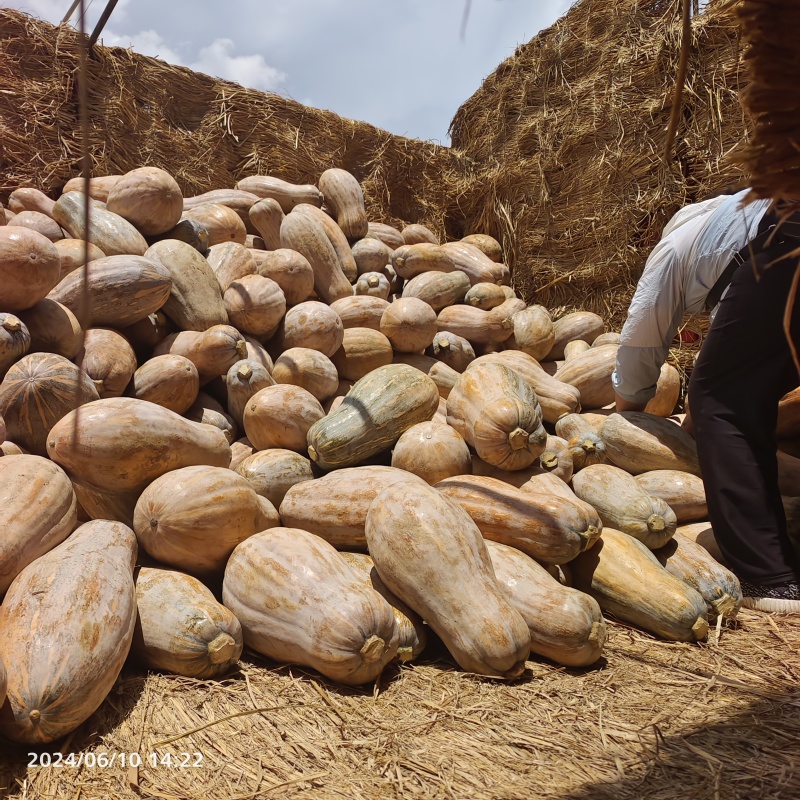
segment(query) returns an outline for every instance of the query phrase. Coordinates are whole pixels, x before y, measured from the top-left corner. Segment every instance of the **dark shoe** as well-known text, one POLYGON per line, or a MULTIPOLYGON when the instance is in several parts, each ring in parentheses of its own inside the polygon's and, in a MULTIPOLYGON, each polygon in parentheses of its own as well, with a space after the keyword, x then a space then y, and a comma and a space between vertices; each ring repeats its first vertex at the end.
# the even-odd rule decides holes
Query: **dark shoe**
POLYGON ((747 583, 742 580, 741 585, 743 596, 742 607, 767 612, 783 614, 800 614, 800 585, 796 582, 789 582, 772 586, 761 586, 747 583))

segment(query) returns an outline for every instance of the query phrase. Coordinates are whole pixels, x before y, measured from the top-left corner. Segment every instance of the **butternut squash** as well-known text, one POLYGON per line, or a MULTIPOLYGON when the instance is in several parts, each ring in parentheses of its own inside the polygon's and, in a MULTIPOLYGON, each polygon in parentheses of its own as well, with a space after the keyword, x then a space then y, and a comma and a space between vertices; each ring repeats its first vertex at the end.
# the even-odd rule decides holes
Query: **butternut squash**
POLYGON ((227 394, 227 409, 239 428, 243 427, 244 411, 249 401, 258 391, 269 386, 275 385, 276 381, 264 365, 249 359, 242 359, 231 366, 225 376, 225 383, 227 394))
POLYGON ((293 451, 279 448, 272 449, 255 452, 242 460, 235 468, 236 472, 247 480, 256 493, 268 499, 275 507, 279 508, 288 490, 297 483, 315 479, 309 459, 293 451))
POLYGON ((255 274, 257 270, 256 263, 251 251, 242 244, 231 241, 214 244, 209 249, 207 260, 215 275, 223 295, 233 281, 238 280, 245 276, 255 274))
POLYGON ((323 200, 321 191, 315 186, 307 184, 294 184, 273 176, 253 175, 240 180, 236 185, 236 189, 253 193, 262 198, 274 198, 286 215, 298 204, 307 203, 320 207, 323 200))
POLYGON ((368 234, 368 222, 365 209, 363 192, 356 178, 348 171, 338 168, 331 168, 324 171, 319 178, 319 188, 323 195, 326 204, 345 236, 350 239, 360 239, 368 234))
POLYGON ((344 326, 337 312, 323 303, 315 301, 307 301, 289 309, 277 334, 275 344, 276 352, 299 347, 317 350, 330 358, 339 348, 343 340, 344 326))
POLYGON ((334 250, 340 269, 350 284, 358 277, 357 266, 347 238, 335 220, 319 208, 309 204, 300 204, 292 212, 296 214, 303 214, 320 224, 334 250))
POLYGON ((331 304, 330 308, 339 315, 344 329, 353 328, 368 328, 380 332, 380 322, 385 310, 389 305, 387 301, 378 297, 359 295, 343 298, 331 304))
POLYGON ((538 360, 544 359, 552 349, 555 339, 552 320, 547 309, 540 305, 532 305, 518 312, 512 317, 513 331, 511 335, 505 342, 505 346, 510 349, 517 349, 538 360))
POLYGON ((488 362, 481 364, 474 362, 457 380, 447 399, 447 421, 487 463, 509 470, 523 469, 532 464, 545 448, 546 433, 541 423, 541 410, 535 393, 529 383, 516 372, 501 364, 488 362))
POLYGON ((432 486, 451 476, 471 474, 472 464, 469 448, 461 436, 453 428, 433 421, 419 423, 411 427, 400 436, 392 452, 392 467, 405 470, 418 476, 432 486))
POLYGON ((272 376, 276 384, 289 384, 301 387, 309 392, 321 403, 334 395, 338 389, 339 381, 338 367, 331 359, 317 350, 301 347, 296 347, 285 350, 276 360, 273 367, 272 376))
POLYGON ((246 405, 243 416, 244 427, 247 437, 258 450, 281 448, 302 452, 306 449, 307 437, 313 426, 325 416, 321 404, 310 392, 298 386, 287 384, 264 387, 252 396, 246 405))
POLYGON ((680 396, 681 380, 677 369, 668 363, 664 363, 661 368, 657 383, 655 396, 648 401, 644 411, 651 414, 668 418, 673 412, 680 396))
MULTIPOLYGON (((108 175, 91 177, 89 183, 89 193, 92 198, 101 202, 105 202, 111 190, 121 175, 108 175)), ((67 181, 62 190, 62 194, 69 192, 83 192, 85 187, 85 179, 82 177, 76 177, 67 181)))
POLYGON ((398 651, 399 635, 392 608, 377 592, 363 584, 345 560, 325 541, 303 530, 285 527, 259 533, 238 546, 227 564, 223 585, 223 602, 241 622, 246 645, 275 660, 310 666, 329 678, 348 685, 358 685, 375 679, 398 651))
POLYGON ((137 360, 132 347, 122 334, 108 328, 91 328, 85 332, 84 346, 76 358, 76 365, 85 372, 94 384, 100 398, 117 397, 123 394, 137 368, 137 360))
POLYGON ((379 331, 366 328, 345 328, 342 344, 332 357, 333 366, 340 377, 350 381, 357 381, 373 370, 392 363, 393 356, 392 345, 385 335, 379 331))
POLYGON ((566 314, 553 323, 554 342, 550 351, 547 355, 547 360, 558 360, 563 359, 565 346, 570 340, 581 339, 591 345, 597 337, 605 331, 605 323, 600 316, 592 312, 579 311, 566 314))
POLYGON ((708 512, 703 481, 695 475, 677 470, 654 470, 637 475, 635 479, 650 496, 658 497, 665 501, 674 512, 676 516, 678 525, 704 520, 708 518, 708 512))
POLYGON ((720 564, 724 566, 726 565, 725 559, 720 550, 713 532, 712 528, 708 522, 686 524, 688 525, 679 526, 676 532, 696 543, 708 552, 710 556, 720 564))
POLYGON ((556 372, 555 378, 577 388, 580 394, 581 406, 586 409, 599 408, 614 402, 614 391, 611 379, 616 363, 617 345, 607 345, 599 348, 592 347, 566 361, 556 372))
POLYGON ((129 395, 134 398, 156 404, 181 415, 188 410, 197 399, 200 384, 198 371, 194 363, 184 356, 173 354, 165 354, 148 360, 134 372, 129 389, 129 395))
POLYGON ((425 302, 437 313, 446 307, 462 301, 470 287, 469 279, 463 272, 455 271, 449 272, 428 271, 420 273, 407 282, 403 288, 402 294, 404 298, 416 298, 425 302))
POLYGON ((280 226, 285 215, 279 202, 273 198, 261 198, 251 205, 248 212, 249 221, 258 232, 265 244, 265 248, 269 251, 274 251, 281 248, 280 237, 280 226))
POLYGON ((166 337, 154 350, 154 355, 175 354, 184 356, 195 364, 202 385, 214 378, 224 375, 235 363, 247 356, 247 347, 245 341, 236 329, 227 325, 216 325, 202 332, 184 331, 166 337))
POLYGON ((485 538, 515 547, 539 561, 552 564, 566 563, 595 543, 603 528, 600 517, 583 506, 560 497, 524 492, 502 481, 490 477, 463 475, 443 480, 435 486, 439 491, 462 507, 476 524, 485 538))
POLYGON ((106 201, 108 211, 119 215, 136 227, 145 236, 161 234, 171 229, 180 221, 183 210, 183 199, 181 191, 175 179, 166 171, 157 167, 139 167, 128 172, 119 178, 110 189, 106 201))
POLYGON ((0 377, 2 377, 10 367, 27 353, 30 347, 31 337, 28 327, 19 317, 10 313, 0 312, 0 377))
POLYGON ((29 565, 14 580, 0 608, 0 659, 9 666, 7 701, 0 711, 0 733, 10 740, 27 744, 47 744, 73 731, 99 707, 117 679, 130 648, 136 617, 135 591, 132 574, 136 556, 136 541, 132 531, 119 522, 93 521, 83 524, 65 541, 29 565))
POLYGON ((430 272, 437 272, 448 273, 455 270, 455 263, 452 257, 442 246, 426 243, 412 245, 404 244, 394 250, 391 263, 397 275, 404 279, 409 280, 423 273, 430 272))
POLYGON ((698 592, 665 570, 654 555, 641 542, 622 532, 606 527, 600 540, 596 546, 578 556, 569 566, 574 587, 594 597, 605 612, 665 639, 677 641, 700 641, 706 637, 708 630, 706 602, 698 592))
MULTIPOLYGON (((65 306, 48 298, 44 298, 28 310, 19 312, 19 318, 30 333, 30 351, 55 353, 69 359, 75 358, 82 348, 83 332, 75 315, 65 306)), ((6 317, 0 325, 7 331, 6 317)))
POLYGON ((319 467, 327 470, 358 465, 366 459, 391 447, 405 430, 420 422, 430 420, 438 406, 438 390, 433 380, 415 368, 404 364, 390 364, 376 369, 356 382, 338 408, 315 423, 308 431, 308 454, 319 467))
POLYGON ((463 241, 457 242, 447 242, 442 246, 453 260, 456 269, 465 273, 470 279, 472 285, 483 282, 501 284, 509 283, 510 274, 506 265, 493 261, 478 248, 471 244, 463 241))
POLYGON ((595 464, 585 468, 573 476, 572 487, 576 495, 596 509, 604 525, 621 531, 639 540, 651 550, 664 546, 675 532, 677 525, 676 515, 661 498, 648 495, 632 476, 620 469, 608 464, 595 464))
POLYGON ((398 483, 383 490, 371 505, 367 515, 365 534, 377 572, 388 588, 414 610, 434 629, 458 664, 467 671, 498 678, 512 679, 521 676, 530 651, 530 633, 524 620, 511 604, 497 583, 486 546, 480 531, 463 509, 432 487, 423 484, 398 483))
POLYGON ((40 190, 32 187, 20 187, 11 192, 8 198, 8 207, 13 213, 17 214, 23 211, 36 211, 46 215, 52 218, 52 212, 55 201, 50 198, 40 190))
POLYGON ((503 287, 492 283, 476 283, 467 292, 464 298, 464 302, 479 309, 488 311, 500 305, 507 300, 503 287))
POLYGON ((565 666, 578 667, 593 664, 601 656, 607 633, 607 627, 600 608, 596 600, 587 594, 560 584, 544 567, 518 549, 492 541, 487 541, 487 547, 498 583, 527 624, 531 635, 531 652, 565 666))
POLYGON ((459 373, 465 371, 471 362, 475 360, 475 351, 471 344, 465 339, 449 332, 441 331, 435 337, 433 342, 426 350, 426 355, 437 359, 459 373))
POLYGON ((2 312, 20 311, 31 307, 48 294, 59 281, 61 267, 58 252, 52 242, 42 234, 28 228, 11 225, 0 227, 0 279, 3 285, 2 312))
POLYGON ((369 222, 367 237, 377 238, 385 244, 392 250, 399 248, 405 244, 402 234, 397 228, 385 223, 369 222))
POLYGON ((166 671, 192 678, 205 679, 222 675, 237 663, 243 649, 243 639, 241 625, 232 612, 216 601, 212 592, 196 578, 171 570, 141 567, 136 577, 136 602, 138 614, 132 643, 131 652, 146 668, 166 671))

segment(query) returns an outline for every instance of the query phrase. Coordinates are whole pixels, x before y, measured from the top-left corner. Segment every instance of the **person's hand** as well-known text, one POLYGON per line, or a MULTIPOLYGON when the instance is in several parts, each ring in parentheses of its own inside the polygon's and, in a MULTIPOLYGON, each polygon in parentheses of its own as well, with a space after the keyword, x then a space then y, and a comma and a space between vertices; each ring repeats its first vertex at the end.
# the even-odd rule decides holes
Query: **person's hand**
POLYGON ((687 403, 686 412, 684 418, 681 424, 681 428, 687 433, 694 438, 695 435, 694 428, 690 412, 687 403))
POLYGON ((614 395, 615 399, 615 408, 616 412, 629 411, 644 411, 646 404, 636 403, 626 400, 620 396, 615 391, 614 395))

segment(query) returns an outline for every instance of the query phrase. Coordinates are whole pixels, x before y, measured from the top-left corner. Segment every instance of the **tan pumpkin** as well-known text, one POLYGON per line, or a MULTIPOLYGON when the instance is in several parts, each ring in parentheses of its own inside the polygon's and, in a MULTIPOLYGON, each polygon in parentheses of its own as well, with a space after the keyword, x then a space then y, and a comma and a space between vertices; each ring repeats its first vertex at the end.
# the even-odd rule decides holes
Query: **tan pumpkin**
POLYGON ((646 404, 644 412, 668 418, 674 411, 680 396, 681 380, 677 369, 668 363, 664 363, 661 368, 656 387, 656 394, 646 404))
POLYGON ((231 416, 238 426, 242 429, 244 412, 247 404, 254 395, 263 388, 274 385, 276 381, 264 365, 258 362, 248 359, 242 359, 231 366, 225 376, 225 382, 227 393, 227 407, 231 416))
POLYGON ((0 607, 0 660, 9 665, 7 701, 0 711, 0 733, 9 740, 29 744, 46 744, 67 735, 93 714, 112 689, 129 652, 136 616, 135 591, 132 574, 136 556, 136 541, 132 531, 119 522, 95 521, 83 524, 67 540, 26 567, 14 581, 0 607))
POLYGON ((472 461, 468 446, 462 437, 453 428, 434 421, 417 423, 402 434, 395 445, 392 454, 392 467, 404 470, 420 477, 430 485, 434 485, 447 478, 458 475, 466 475, 472 472, 472 461))
POLYGON ((287 306, 291 307, 300 303, 309 298, 314 289, 314 272, 307 258, 300 253, 286 248, 279 247, 269 252, 253 251, 258 274, 275 281, 281 288, 286 299, 287 306))
POLYGON ((256 263, 251 251, 242 244, 231 241, 214 244, 209 249, 207 260, 215 275, 223 295, 232 282, 248 275, 254 275, 257 271, 256 263))
POLYGON ((0 279, 3 285, 2 312, 10 312, 23 310, 33 306, 46 295, 59 281, 61 268, 59 255, 54 245, 47 237, 29 228, 8 225, 0 228, 0 279))
POLYGON ((4 375, 9 368, 27 353, 30 347, 31 337, 28 327, 18 316, 10 313, 0 312, 0 378, 4 375))
POLYGON ((379 297, 360 295, 343 298, 331 304, 330 308, 338 314, 342 322, 344 329, 353 328, 368 328, 380 332, 380 323, 384 312, 389 305, 387 301, 379 297))
POLYGON ((202 332, 184 331, 166 337, 154 350, 154 355, 175 354, 184 356, 194 363, 199 373, 201 385, 216 377, 222 376, 238 361, 247 356, 247 346, 245 341, 236 329, 227 325, 216 325, 202 332))
POLYGON ((394 363, 403 363, 418 369, 428 375, 436 384, 440 397, 446 399, 459 377, 458 373, 443 362, 425 355, 414 353, 397 353, 394 357, 394 363))
POLYGON ((245 224, 249 235, 257 232, 251 222, 249 213, 252 206, 260 200, 258 196, 252 193, 236 189, 214 189, 195 196, 183 198, 183 210, 185 210, 209 203, 215 203, 229 207, 236 212, 245 224))
POLYGON ((254 194, 261 198, 271 198, 276 200, 286 215, 298 204, 307 203, 321 207, 323 198, 319 189, 315 186, 307 184, 294 184, 273 176, 253 175, 240 180, 236 185, 236 189, 254 194))
POLYGON ((264 241, 266 250, 273 251, 281 248, 280 235, 280 227, 285 215, 279 202, 273 198, 262 198, 253 203, 248 212, 249 220, 264 241))
POLYGON ((308 454, 324 470, 358 465, 374 455, 389 449, 405 430, 419 422, 430 420, 438 406, 438 390, 433 380, 419 370, 404 364, 390 364, 376 369, 357 381, 337 409, 315 423, 308 431, 308 454))
POLYGON ((564 361, 567 362, 584 353, 592 347, 588 343, 582 340, 572 340, 565 345, 564 352, 564 361))
POLYGON ((355 281, 358 275, 357 266, 347 238, 335 220, 331 216, 314 205, 306 204, 300 204, 293 209, 293 213, 306 215, 320 224, 334 250, 341 271, 349 282, 355 281))
POLYGON ((240 331, 266 339, 270 338, 278 328, 286 310, 286 301, 282 290, 276 282, 257 274, 249 274, 231 282, 225 291, 223 297, 229 320, 240 331))
POLYGON ((463 372, 476 357, 473 346, 464 338, 446 331, 441 331, 436 334, 433 342, 426 350, 426 354, 446 364, 458 373, 463 372))
POLYGON ((426 242, 433 244, 440 244, 439 237, 428 227, 419 223, 412 223, 404 227, 401 232, 405 244, 414 244, 426 242))
MULTIPOLYGON (((89 300, 87 326, 123 327, 134 323, 161 308, 170 296, 172 281, 159 265, 147 258, 135 255, 115 255, 93 261, 86 282, 89 300)), ((68 273, 49 293, 48 297, 66 306, 82 321, 82 309, 84 293, 84 278, 82 269, 68 273)))
POLYGON ((513 324, 509 316, 500 312, 501 306, 490 311, 485 311, 466 305, 452 305, 444 308, 438 314, 437 322, 439 331, 447 331, 465 339, 474 345, 503 342, 513 333, 513 324))
MULTIPOLYGON (((101 202, 106 202, 109 192, 122 175, 108 175, 106 176, 95 176, 90 178, 89 183, 89 193, 92 198, 101 202)), ((86 180, 82 177, 76 177, 67 181, 62 190, 62 194, 69 192, 84 192, 86 180)))
POLYGON ((709 553, 710 556, 720 564, 724 566, 726 562, 718 545, 712 528, 708 522, 701 522, 679 526, 676 532, 696 543, 709 553))
POLYGON ((431 244, 426 242, 412 245, 404 244, 394 250, 391 262, 396 274, 403 279, 409 280, 423 273, 430 272, 437 272, 448 273, 455 270, 455 264, 453 258, 442 246, 431 244))
POLYGON ((80 268, 87 262, 105 257, 105 253, 96 245, 89 243, 87 251, 83 240, 66 238, 53 242, 60 259, 60 279, 70 272, 80 268))
POLYGON ((557 436, 548 435, 545 448, 538 460, 539 471, 551 472, 559 477, 562 481, 567 482, 571 480, 574 470, 574 464, 569 443, 557 436))
POLYGON ((19 455, 27 454, 24 450, 12 442, 6 440, 0 444, 0 456, 19 455))
POLYGON ((556 371, 555 378, 578 389, 581 400, 581 406, 586 409, 599 408, 614 402, 615 396, 611 377, 616 365, 617 345, 609 345, 597 348, 589 347, 583 352, 569 359, 556 371))
POLYGON ((388 588, 421 616, 435 631, 459 665, 467 671, 498 678, 515 678, 523 673, 530 650, 530 634, 524 620, 512 606, 498 585, 481 532, 464 511, 437 490, 424 484, 398 483, 383 490, 370 507, 364 530, 377 572, 388 588))
POLYGON ((314 290, 322 301, 329 304, 339 299, 353 294, 352 286, 343 272, 339 258, 321 222, 307 213, 289 213, 281 223, 281 247, 297 251, 307 259, 314 274, 314 290))
POLYGON ((513 331, 511 335, 505 342, 505 346, 510 349, 517 349, 538 360, 544 359, 552 349, 555 339, 552 320, 547 309, 540 305, 532 305, 518 312, 512 317, 513 331))
POLYGON ((527 624, 531 635, 531 652, 565 666, 576 667, 591 665, 600 658, 607 635, 607 627, 597 600, 582 592, 562 585, 542 566, 519 550, 493 541, 487 541, 487 547, 498 583, 527 624))
POLYGON ((65 233, 58 224, 49 216, 37 211, 24 210, 16 214, 13 220, 13 226, 28 228, 37 232, 48 238, 52 243, 65 238, 65 233))
POLYGON ((605 323, 600 316, 592 312, 579 311, 566 314, 553 323, 554 342, 550 351, 547 355, 547 360, 559 360, 563 358, 564 348, 569 341, 580 339, 591 345, 597 337, 605 331, 605 323))
POLYGON ((98 393, 90 378, 75 365, 63 357, 48 353, 36 353, 25 356, 9 369, 0 385, 0 412, 6 424, 8 438, 20 445, 26 450, 37 455, 47 455, 46 447, 48 435, 57 422, 79 405, 99 399, 98 393))
POLYGON ((539 494, 553 495, 567 499, 577 503, 585 503, 578 498, 569 486, 569 485, 552 473, 546 472, 538 472, 530 477, 528 480, 520 484, 519 488, 523 491, 539 494))
POLYGON ((637 475, 635 479, 648 495, 660 498, 665 501, 675 514, 679 525, 708 519, 708 511, 703 480, 695 475, 677 470, 654 470, 637 475))
POLYGON ((197 579, 188 575, 170 570, 141 567, 136 576, 136 602, 138 614, 130 653, 148 669, 166 671, 188 677, 203 679, 223 675, 237 663, 243 649, 243 639, 241 625, 232 612, 216 601, 212 592, 197 579))
POLYGON ((0 511, 4 519, 3 534, 0 538, 0 597, 5 593, 13 580, 26 566, 58 545, 74 530, 77 518, 77 506, 72 484, 62 469, 47 459, 34 455, 11 455, 0 458, 0 511))
POLYGON ((477 525, 484 537, 515 547, 539 561, 554 564, 567 563, 584 550, 592 546, 600 535, 603 526, 597 513, 589 512, 585 506, 560 497, 525 492, 497 479, 474 475, 463 475, 446 479, 435 487, 451 500, 461 506, 477 525))
POLYGON ((546 433, 541 423, 541 410, 535 393, 529 383, 517 373, 501 364, 491 363, 478 364, 474 363, 459 377, 447 400, 447 421, 487 463, 510 470, 524 469, 532 464, 545 448, 546 433))
POLYGON ((256 451, 252 444, 246 436, 237 440, 230 445, 231 451, 231 461, 228 469, 236 471, 243 461, 255 453, 256 451))
MULTIPOLYGON (((545 449, 540 457, 535 460, 529 467, 520 470, 510 471, 491 465, 481 459, 476 455, 472 455, 472 468, 471 472, 475 475, 490 477, 504 482, 518 488, 522 488, 533 478, 542 474, 550 474, 550 470, 542 467, 541 459, 549 453, 554 453, 545 449)), ((565 467, 560 470, 555 472, 563 472, 565 467)), ((553 437, 548 436, 548 441, 553 437)), ((560 482, 564 480, 559 477, 560 482)))
POLYGON ((32 187, 20 187, 11 192, 8 198, 8 207, 14 214, 18 214, 23 211, 36 211, 46 215, 52 218, 52 212, 55 201, 50 198, 40 190, 32 187))
POLYGON ((73 487, 77 500, 79 521, 83 522, 91 520, 110 520, 120 522, 129 527, 133 526, 133 517, 135 506, 139 496, 139 491, 119 492, 110 492, 101 490, 94 487, 88 487, 73 481, 73 487))
POLYGON ((75 480, 88 486, 108 491, 139 491, 160 475, 185 466, 201 464, 227 467, 230 461, 230 447, 223 433, 210 426, 194 423, 159 405, 131 398, 110 398, 90 403, 79 409, 78 419, 74 410, 53 427, 47 441, 47 454, 75 480))
POLYGON ((343 169, 331 168, 324 171, 320 176, 318 183, 326 204, 345 236, 350 239, 360 239, 368 234, 368 222, 365 209, 363 192, 356 178, 349 172, 343 169))
POLYGON ((273 362, 267 350, 261 342, 245 334, 242 338, 245 340, 245 358, 249 360, 254 361, 264 366, 270 374, 273 368, 273 362))
POLYGON ((204 392, 200 391, 193 405, 182 415, 187 419, 194 422, 215 427, 223 433, 228 443, 232 444, 237 438, 239 433, 237 425, 233 417, 229 415, 217 400, 204 392))
POLYGON ((173 354, 166 354, 159 356, 155 356, 144 363, 134 372, 128 392, 131 397, 159 405, 178 414, 184 414, 196 401, 199 390, 199 375, 195 364, 184 356, 173 354))
POLYGON ((502 262, 502 249, 500 243, 493 237, 487 234, 477 233, 462 237, 460 241, 471 245, 477 248, 493 261, 498 262, 502 262))
POLYGON ((792 438, 800 435, 800 387, 787 394, 779 401, 778 410, 778 418, 776 432, 779 439, 792 438))
POLYGON ((487 256, 477 247, 463 240, 458 242, 448 242, 442 246, 452 258, 456 269, 465 273, 470 279, 472 285, 483 282, 501 284, 510 283, 510 274, 507 266, 494 261, 487 256))
POLYGON ((391 287, 388 279, 382 273, 374 272, 369 272, 361 274, 354 285, 355 295, 367 295, 379 297, 385 300, 389 297, 391 287))
POLYGON ((463 273, 455 270, 451 272, 428 271, 420 273, 406 283, 401 294, 405 298, 412 297, 426 302, 437 313, 446 307, 462 301, 470 288, 469 278, 463 273))
POLYGON ((507 299, 503 287, 493 283, 478 283, 471 286, 464 298, 464 303, 480 309, 488 311, 504 303, 507 299))
POLYGON ((349 565, 328 543, 306 531, 285 527, 259 533, 237 547, 227 564, 223 585, 223 602, 241 622, 246 645, 274 660, 310 666, 332 680, 349 685, 358 685, 375 679, 397 652, 399 636, 392 607, 373 589, 364 585, 349 565))
POLYGON ((609 344, 619 345, 621 338, 620 334, 616 332, 605 332, 597 336, 591 344, 592 347, 597 347, 609 344))
POLYGON ((334 395, 338 389, 339 381, 338 366, 329 358, 318 350, 302 347, 294 347, 286 350, 275 360, 272 372, 273 381, 278 384, 288 384, 301 387, 309 392, 321 403, 334 395))
POLYGON ((217 203, 205 203, 183 212, 183 219, 200 223, 208 233, 208 243, 209 247, 222 243, 233 242, 243 245, 246 240, 247 232, 245 224, 236 212, 227 206, 217 203))
MULTIPOLYGON (((83 332, 75 315, 65 306, 48 298, 44 298, 28 310, 19 312, 19 318, 27 328, 30 334, 30 352, 51 352, 69 359, 75 358, 81 350, 83 341, 83 332)), ((0 325, 7 330, 5 320, 0 325)))
POLYGON ((85 333, 84 346, 77 356, 75 362, 90 378, 101 398, 121 396, 125 391, 137 368, 136 356, 129 342, 119 332, 105 328, 90 328, 85 333))
POLYGON ((226 467, 190 466, 171 471, 155 479, 143 492, 135 507, 133 526, 140 545, 148 554, 162 563, 196 574, 210 574, 223 570, 227 560, 237 545, 254 534, 280 524, 277 511, 267 499, 256 494, 246 479, 226 467))
POLYGON ((357 381, 373 370, 392 363, 393 355, 392 345, 385 335, 379 331, 368 328, 345 328, 341 347, 333 355, 331 360, 339 377, 349 381, 357 381))
POLYGON ((283 351, 288 349, 300 347, 317 350, 330 358, 340 347, 343 339, 344 327, 340 317, 332 308, 318 301, 307 301, 291 308, 287 312, 277 335, 275 345, 277 350, 283 351))
POLYGON ((182 219, 169 231, 163 234, 149 238, 150 244, 165 240, 174 240, 182 242, 189 245, 204 257, 207 253, 209 248, 209 233, 207 227, 202 223, 193 219, 182 219))
MULTIPOLYGON (((107 257, 119 255, 129 255, 142 256, 149 246, 141 233, 124 218, 92 202, 90 210, 89 241, 100 249, 107 257)), ((53 207, 53 219, 74 239, 84 239, 85 219, 84 197, 81 192, 71 191, 61 195, 53 207)))
POLYGON ((392 250, 399 248, 405 244, 402 233, 395 227, 385 223, 369 222, 367 237, 377 238, 385 244, 392 250))
POLYGON ((621 531, 639 540, 650 549, 654 550, 665 545, 675 532, 677 525, 676 515, 662 499, 648 494, 630 474, 609 464, 597 464, 586 467, 573 476, 572 487, 576 495, 596 509, 604 525, 621 531))
POLYGON ((284 525, 300 528, 320 536, 338 549, 366 550, 365 527, 367 513, 374 499, 386 488, 397 482, 410 482, 425 484, 421 478, 407 471, 387 466, 363 466, 336 470, 312 481, 299 482, 288 489, 279 507, 279 512, 284 525))
POLYGON ((356 263, 358 276, 366 273, 375 272, 386 275, 384 271, 387 264, 391 263, 393 251, 377 238, 363 238, 353 244, 351 248, 352 255, 356 263))
POLYGON ((324 412, 318 400, 308 391, 298 386, 286 384, 265 387, 251 397, 245 408, 243 418, 244 427, 247 437, 258 450, 281 448, 302 452, 306 449, 308 432, 316 422, 324 417, 324 412))
POLYGON ((679 426, 664 418, 641 412, 626 412, 610 414, 599 427, 599 433, 606 447, 608 460, 625 470, 633 474, 660 469, 677 469, 700 477, 700 468, 694 439, 679 426))
POLYGON ((436 314, 428 304, 416 298, 398 298, 388 306, 385 310, 380 323, 381 331, 390 341, 395 351, 405 353, 417 353, 422 351, 431 344, 437 331, 437 319, 436 314))
POLYGON ((183 199, 181 191, 175 179, 166 171, 157 167, 139 167, 128 172, 119 178, 110 189, 106 201, 108 211, 118 214, 136 227, 142 234, 149 236, 164 233, 172 228, 180 221, 183 210, 183 199))
POLYGON ((653 552, 659 562, 668 572, 699 592, 708 605, 708 613, 710 619, 720 616, 724 618, 735 618, 742 603, 742 592, 740 583, 737 577, 713 557, 706 548, 678 531, 666 545, 653 552))
POLYGON ((247 480, 256 493, 268 499, 275 507, 279 508, 288 490, 297 483, 313 480, 314 476, 309 459, 295 452, 285 449, 274 448, 255 452, 242 460, 235 468, 236 472, 247 480))
POLYGON ((392 608, 398 632, 399 641, 396 657, 400 663, 407 663, 417 658, 424 651, 427 641, 426 627, 421 617, 389 590, 383 582, 375 569, 373 559, 368 554, 353 552, 341 552, 340 554, 361 580, 384 598, 392 608))
POLYGON ((699 641, 706 637, 708 630, 706 602, 698 592, 665 570, 654 555, 640 542, 627 534, 605 527, 600 542, 594 547, 577 557, 569 566, 574 587, 589 594, 597 600, 601 608, 621 620, 638 626, 665 639, 679 641, 699 641))

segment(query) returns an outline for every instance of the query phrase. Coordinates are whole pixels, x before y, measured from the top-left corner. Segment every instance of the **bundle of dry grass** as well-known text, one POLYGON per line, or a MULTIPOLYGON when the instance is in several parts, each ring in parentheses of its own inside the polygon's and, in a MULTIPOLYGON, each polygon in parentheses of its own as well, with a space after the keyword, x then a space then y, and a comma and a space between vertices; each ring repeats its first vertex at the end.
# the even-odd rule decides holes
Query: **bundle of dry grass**
POLYGON ((623 625, 611 624, 605 659, 597 667, 579 672, 532 661, 524 678, 506 685, 456 671, 443 650, 434 648, 425 662, 386 673, 376 688, 346 689, 297 668, 280 667, 249 655, 237 671, 215 683, 127 669, 100 710, 60 746, 60 752, 82 766, 36 767, 23 749, 2 749, 0 756, 0 796, 36 800, 55 797, 184 799, 216 797, 243 800, 262 798, 427 798, 617 800, 708 798, 776 800, 800 794, 800 772, 796 756, 800 728, 797 653, 800 642, 800 624, 742 610, 740 623, 703 645, 664 643, 623 625), (141 756, 141 766, 129 768, 131 752, 141 756))
MULTIPOLYGON (((309 108, 289 99, 252 90, 118 48, 95 47, 95 57, 89 61, 90 149, 93 174, 117 174, 142 165, 161 166, 177 178, 185 197, 219 187, 232 187, 241 176, 259 173, 273 175, 295 183, 314 183, 325 169, 336 166, 352 172, 362 184, 371 218, 388 223, 420 222, 443 232, 454 175, 462 170, 459 154, 438 145, 396 136, 365 123, 339 117, 331 112, 309 108)), ((52 195, 80 171, 81 145, 77 98, 78 34, 68 27, 57 28, 10 9, 0 9, 0 139, 3 143, 0 197, 20 186, 34 186, 52 195)))

